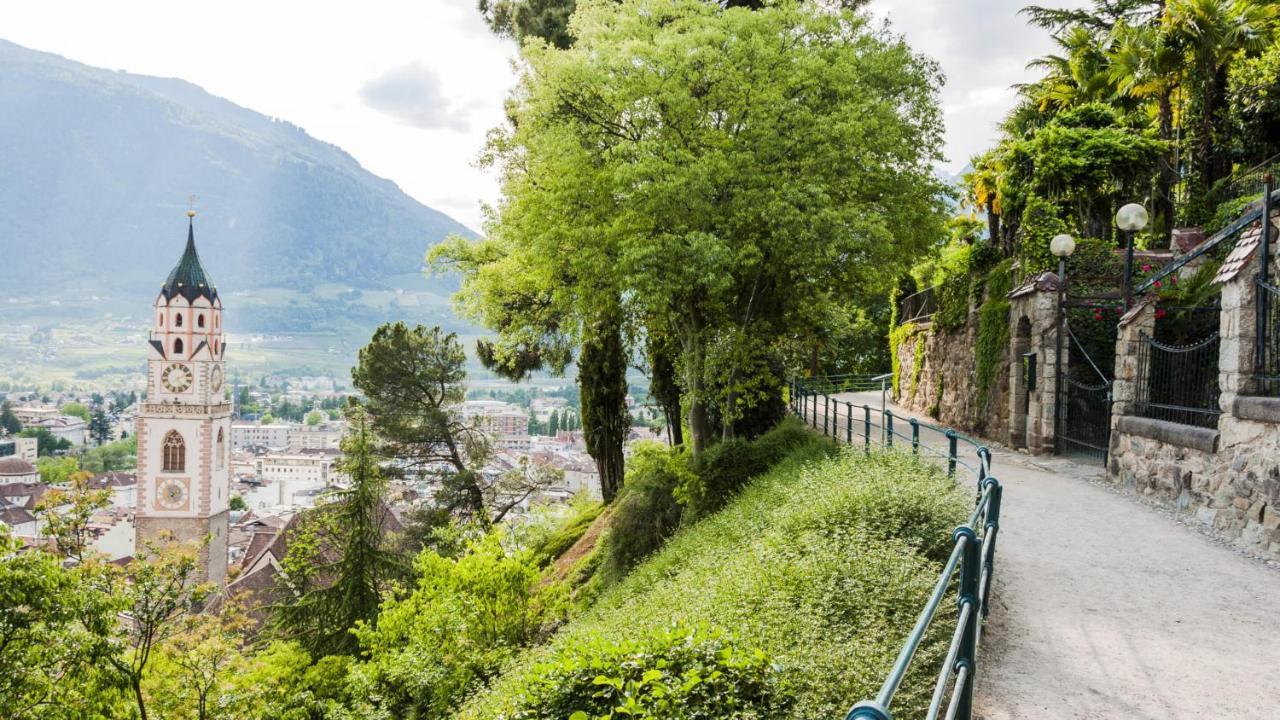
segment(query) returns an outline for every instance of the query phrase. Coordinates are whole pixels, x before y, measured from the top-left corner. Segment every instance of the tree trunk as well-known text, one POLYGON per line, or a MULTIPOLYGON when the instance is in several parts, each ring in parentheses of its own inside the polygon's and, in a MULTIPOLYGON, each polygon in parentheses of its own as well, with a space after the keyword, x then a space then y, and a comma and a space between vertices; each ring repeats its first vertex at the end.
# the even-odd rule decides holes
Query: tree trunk
POLYGON ((989 241, 994 245, 998 245, 1002 252, 1002 257, 1011 257, 1013 253, 1013 249, 1005 244, 1000 236, 1000 217, 994 210, 994 199, 988 198, 985 203, 985 210, 988 226, 989 241))
POLYGON ((706 394, 703 378, 705 350, 697 338, 685 342, 686 361, 685 365, 686 377, 685 387, 689 397, 689 426, 694 454, 698 454, 708 447, 712 431, 705 398, 706 394))
POLYGON ((673 446, 683 445, 683 434, 680 399, 680 389, 677 381, 675 361, 675 348, 669 340, 655 340, 651 337, 649 343, 649 356, 651 375, 650 392, 661 406, 667 422, 668 438, 673 446))
POLYGON ((139 713, 140 720, 147 720, 148 716, 141 687, 141 679, 139 675, 130 679, 130 684, 134 694, 139 713))
POLYGON ((624 464, 622 449, 627 430, 626 393, 626 356, 623 348, 621 318, 616 308, 605 313, 602 318, 591 326, 583 342, 579 364, 579 377, 582 405, 582 425, 588 453, 595 460, 600 477, 602 495, 605 502, 611 502, 623 484, 624 464))

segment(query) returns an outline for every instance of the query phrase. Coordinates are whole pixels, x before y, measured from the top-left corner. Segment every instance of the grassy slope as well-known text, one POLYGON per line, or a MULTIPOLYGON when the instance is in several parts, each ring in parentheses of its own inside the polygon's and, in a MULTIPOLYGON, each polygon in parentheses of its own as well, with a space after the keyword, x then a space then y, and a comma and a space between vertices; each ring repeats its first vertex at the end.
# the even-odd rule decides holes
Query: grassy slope
MULTIPOLYGON (((817 446, 800 450, 753 483, 725 509, 681 533, 604 596, 588 613, 569 624, 547 645, 530 652, 458 713, 462 718, 496 718, 508 709, 539 659, 585 637, 634 638, 679 620, 708 623, 736 634, 742 642, 763 648, 783 668, 799 697, 793 718, 840 717, 854 700, 874 695, 932 586, 951 529, 963 519, 967 499, 935 469, 899 455, 885 454, 867 458, 856 452, 830 461, 817 446)), ((907 681, 894 707, 896 717, 911 717, 927 698, 929 680, 919 672, 907 681)), ((937 655, 941 649, 933 646, 923 649, 918 661, 937 655)))

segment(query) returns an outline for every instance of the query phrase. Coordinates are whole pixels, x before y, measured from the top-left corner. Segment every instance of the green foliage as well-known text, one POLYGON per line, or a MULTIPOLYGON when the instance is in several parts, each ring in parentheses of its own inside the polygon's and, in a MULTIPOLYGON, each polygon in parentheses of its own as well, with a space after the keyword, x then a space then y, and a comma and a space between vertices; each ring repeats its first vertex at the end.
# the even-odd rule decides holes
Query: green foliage
POLYGON ((1011 305, 1006 295, 1012 290, 1012 261, 1006 261, 991 271, 986 278, 985 287, 986 298, 978 309, 978 329, 975 350, 975 379, 978 409, 985 408, 992 397, 992 391, 1003 365, 1002 361, 1009 342, 1009 313, 1011 305))
POLYGON ((584 338, 578 366, 581 392, 581 417, 584 430, 583 435, 587 451, 595 461, 599 472, 602 494, 605 502, 611 502, 619 491, 624 472, 623 445, 629 426, 626 404, 627 386, 626 382, 627 360, 622 334, 621 317, 618 311, 603 313, 592 327, 592 331, 584 338))
POLYGON ((69 440, 56 436, 49 429, 42 427, 36 428, 25 428, 18 434, 23 437, 32 437, 37 438, 37 445, 38 455, 43 456, 53 455, 71 449, 72 445, 69 440))
POLYGON ((375 627, 383 595, 407 574, 403 559, 395 552, 385 530, 391 510, 383 500, 386 482, 381 469, 382 460, 375 452, 369 419, 361 405, 350 405, 348 412, 351 431, 342 444, 344 456, 337 468, 349 478, 349 487, 332 492, 329 501, 313 509, 291 539, 282 567, 287 599, 273 609, 275 627, 282 637, 297 641, 314 656, 355 654, 358 643, 351 631, 359 622, 375 627))
POLYGON ((537 567, 527 556, 507 554, 495 533, 472 544, 460 558, 445 558, 428 549, 419 555, 415 564, 418 584, 406 598, 385 602, 376 627, 362 624, 355 630, 368 661, 353 669, 353 686, 359 718, 441 718, 480 684, 492 677, 509 658, 538 636, 543 623, 550 620, 557 605, 557 586, 540 587, 537 567))
POLYGON ((78 460, 73 457, 56 457, 44 456, 37 459, 36 467, 40 475, 41 482, 51 485, 60 484, 68 481, 73 474, 79 472, 80 468, 78 460))
POLYGON ((137 462, 137 437, 131 436, 117 441, 107 443, 95 448, 86 449, 80 458, 81 467, 90 473, 117 472, 135 469, 137 462))
POLYGON ((889 335, 889 344, 891 360, 892 378, 891 386, 895 397, 901 397, 901 371, 899 354, 898 350, 916 334, 920 329, 916 324, 908 322, 891 329, 889 335))
POLYGON ((326 415, 319 410, 313 410, 305 415, 305 424, 309 426, 318 426, 325 420, 326 415))
POLYGON ((910 384, 909 395, 913 400, 915 396, 924 365, 925 346, 926 336, 922 333, 917 336, 913 356, 913 364, 910 384))
POLYGON ((242 496, 237 494, 230 497, 228 508, 233 511, 245 511, 249 509, 247 503, 242 496))
POLYGON ((755 720, 777 717, 788 710, 789 698, 781 678, 782 674, 765 653, 714 630, 680 625, 633 640, 596 639, 566 648, 536 668, 518 708, 511 716, 514 720, 540 720, 546 718, 566 718, 570 720, 598 720, 622 716, 658 720, 669 718, 755 720))
POLYGON ((610 578, 620 578, 637 563, 660 548, 665 541, 679 527, 682 508, 675 496, 676 489, 692 480, 692 475, 685 453, 678 449, 673 450, 656 443, 637 443, 628 463, 626 481, 623 491, 615 502, 614 516, 604 542, 603 570, 610 578))
POLYGON ((0 639, 0 668, 0 716, 12 720, 71 720, 75 718, 105 718, 113 714, 101 705, 116 694, 109 679, 104 677, 98 667, 111 652, 117 612, 123 608, 118 595, 102 592, 96 566, 65 567, 61 557, 35 549, 19 552, 21 543, 10 537, 8 528, 0 524, 0 639))
MULTIPOLYGON (((531 697, 566 698, 546 688, 547 677, 576 678, 577 661, 558 671, 561 659, 601 657, 593 676, 634 678, 626 661, 650 663, 630 653, 621 656, 600 650, 608 644, 636 643, 642 649, 647 638, 682 621, 746 639, 784 673, 780 680, 792 702, 763 715, 780 720, 842 716, 852 698, 873 697, 930 591, 950 541, 950 530, 966 516, 972 497, 932 466, 899 454, 852 452, 837 459, 827 458, 827 449, 810 444, 750 484, 721 511, 685 529, 617 585, 605 591, 588 612, 561 629, 546 647, 529 652, 458 713, 465 720, 514 717, 531 697)), ((894 704, 895 716, 922 716, 945 638, 929 635, 894 704)), ((598 712, 595 706, 571 711, 598 712)), ((538 717, 568 717, 547 712, 538 717)))
POLYGON ((540 567, 544 567, 552 562, 576 543, 585 533, 588 528, 599 516, 605 506, 594 502, 583 502, 575 505, 565 519, 549 531, 531 540, 528 545, 533 562, 540 567))
MULTIPOLYGON (((734 435, 739 388, 758 376, 753 370, 767 350, 820 335, 831 306, 846 306, 858 296, 881 300, 909 261, 941 231, 943 190, 931 167, 940 147, 941 118, 937 105, 938 68, 852 11, 786 0, 750 10, 691 0, 654 5, 644 0, 581 2, 571 22, 572 48, 525 45, 526 70, 508 108, 512 127, 492 135, 487 158, 502 171, 503 197, 483 243, 436 252, 453 259, 464 277, 463 308, 499 329, 514 312, 529 319, 518 324, 531 340, 589 331, 598 314, 619 304, 627 330, 653 329, 677 339, 679 367, 695 452, 710 446, 714 430, 705 412, 718 380, 730 388, 720 410, 723 436, 734 435), (860 167, 859 183, 847 181, 850 167, 860 167), (805 37, 803 43, 778 43, 778 37, 805 37), (511 292, 512 283, 528 285, 528 293, 511 292)), ((767 389, 780 397, 781 384, 767 389)))
POLYGON ((1205 225, 1204 230, 1208 236, 1216 233, 1238 219, 1256 203, 1261 203, 1263 192, 1258 192, 1235 197, 1227 200, 1218 205, 1212 217, 1205 225))
POLYGON ((681 522, 691 523, 719 510, 726 504, 753 478, 763 473, 800 447, 821 442, 798 418, 788 417, 772 430, 753 441, 733 439, 720 443, 689 461, 692 472, 676 490, 676 498, 685 507, 681 522))
POLYGON ((1050 251, 1050 241, 1056 235, 1067 232, 1071 228, 1056 206, 1048 200, 1037 195, 1031 195, 1026 200, 1021 220, 1022 238, 1017 250, 1017 256, 1022 272, 1025 276, 1033 276, 1042 271, 1056 269, 1056 259, 1050 251))
POLYGON ((70 402, 60 406, 59 411, 63 414, 69 416, 77 417, 87 422, 89 421, 91 416, 89 408, 84 404, 76 402, 70 402))
POLYGON ((444 492, 437 493, 437 502, 460 515, 488 519, 482 490, 478 484, 475 469, 485 463, 490 455, 488 445, 482 433, 461 420, 454 407, 465 398, 465 353, 455 334, 444 332, 440 327, 408 326, 401 322, 383 324, 374 333, 368 344, 359 351, 357 364, 352 370, 353 384, 367 397, 369 414, 380 441, 385 444, 384 453, 402 460, 413 470, 423 471, 432 466, 445 465, 451 469, 444 492))

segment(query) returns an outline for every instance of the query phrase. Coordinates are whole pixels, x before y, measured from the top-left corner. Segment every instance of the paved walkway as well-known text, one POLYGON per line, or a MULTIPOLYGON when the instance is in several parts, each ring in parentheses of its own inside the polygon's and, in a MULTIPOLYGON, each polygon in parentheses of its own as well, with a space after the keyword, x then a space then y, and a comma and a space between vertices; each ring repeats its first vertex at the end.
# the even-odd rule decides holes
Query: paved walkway
MULTIPOLYGON (((1280 719, 1280 571, 1220 544, 1158 510, 1100 483, 1101 468, 993 448, 993 473, 1004 485, 994 605, 984 637, 977 692, 978 717, 988 720, 1080 718, 1173 719, 1233 718, 1280 719)), ((880 407, 879 393, 842 395, 840 399, 880 407)), ((911 413, 890 405, 892 411, 909 417, 911 413)))

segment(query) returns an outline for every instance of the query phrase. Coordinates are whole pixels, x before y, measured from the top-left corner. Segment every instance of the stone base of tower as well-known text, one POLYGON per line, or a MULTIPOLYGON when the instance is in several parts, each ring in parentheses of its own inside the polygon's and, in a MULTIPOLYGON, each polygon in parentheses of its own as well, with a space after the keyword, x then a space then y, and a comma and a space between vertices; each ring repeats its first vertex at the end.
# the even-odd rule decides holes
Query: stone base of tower
POLYGON ((137 553, 143 552, 142 540, 155 541, 167 533, 176 542, 195 545, 208 538, 207 544, 202 547, 198 560, 200 582, 211 582, 222 588, 226 584, 228 550, 229 512, 224 512, 205 519, 141 517, 136 518, 137 553))

